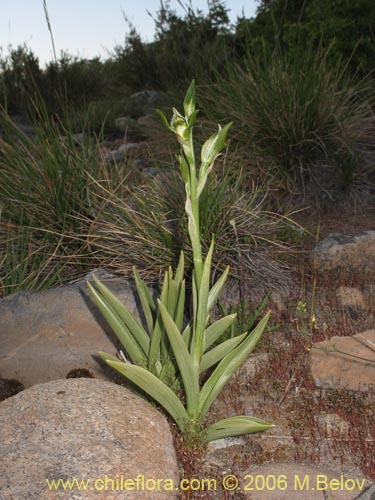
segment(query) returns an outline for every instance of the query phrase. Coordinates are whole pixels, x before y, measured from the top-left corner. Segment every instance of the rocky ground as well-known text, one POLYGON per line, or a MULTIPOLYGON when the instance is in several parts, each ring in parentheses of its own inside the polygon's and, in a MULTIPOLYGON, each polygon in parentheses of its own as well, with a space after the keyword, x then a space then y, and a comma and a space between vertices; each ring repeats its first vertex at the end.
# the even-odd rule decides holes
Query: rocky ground
MULTIPOLYGON (((316 244, 313 236, 319 230, 317 241, 322 241, 332 233, 354 234, 374 227, 375 215, 374 207, 355 214, 339 213, 321 214, 319 218, 305 217, 305 224, 313 235, 293 260, 294 288, 281 304, 275 304, 273 320, 279 327, 264 337, 261 348, 251 356, 245 367, 236 375, 220 398, 215 409, 219 413, 232 414, 245 413, 258 416, 274 423, 276 428, 264 433, 211 445, 202 463, 202 468, 239 477, 259 475, 262 479, 271 475, 278 477, 290 467, 296 471, 301 467, 314 466, 319 474, 332 470, 352 478, 362 477, 373 481, 375 477, 375 323, 374 309, 375 263, 362 249, 361 253, 368 266, 358 265, 361 255, 354 256, 348 251, 333 258, 331 268, 324 259, 319 259, 314 269, 312 251, 316 244), (337 349, 343 353, 327 352, 337 349)), ((285 498, 357 498, 360 492, 336 491, 325 497, 322 492, 288 492, 288 496, 276 488, 268 490, 260 484, 260 490, 237 491, 232 497, 224 492, 221 498, 272 499, 285 498)), ((374 253, 375 241, 371 239, 370 247, 374 253)))

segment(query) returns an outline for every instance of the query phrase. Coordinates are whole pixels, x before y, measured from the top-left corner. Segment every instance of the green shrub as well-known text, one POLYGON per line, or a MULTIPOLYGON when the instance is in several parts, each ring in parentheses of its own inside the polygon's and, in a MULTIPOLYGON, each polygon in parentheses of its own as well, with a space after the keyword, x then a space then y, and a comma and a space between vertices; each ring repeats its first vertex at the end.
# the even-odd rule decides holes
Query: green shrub
MULTIPOLYGON (((108 179, 112 169, 106 169, 98 151, 97 143, 87 136, 78 142, 73 133, 51 122, 47 113, 35 124, 35 137, 29 137, 20 130, 7 114, 3 113, 1 117, 4 138, 0 142, 0 260, 3 265, 1 275, 2 286, 13 291, 27 287, 40 288, 82 274, 89 264, 90 258, 86 251, 85 232, 87 226, 83 219, 92 219, 94 215, 90 206, 90 192, 92 185, 92 178, 108 179), (38 265, 41 272, 35 272, 38 265)), ((112 168, 114 183, 118 181, 112 168)), ((45 113, 45 109, 38 109, 41 114, 45 113)))
POLYGON ((263 53, 248 53, 241 66, 229 62, 225 77, 218 76, 218 83, 202 91, 203 107, 211 119, 233 119, 235 139, 280 174, 292 180, 299 188, 304 187, 307 181, 312 181, 328 190, 334 190, 337 186, 347 188, 355 179, 363 174, 360 167, 361 162, 355 161, 374 141, 374 119, 368 100, 368 88, 351 77, 340 63, 333 69, 326 64, 329 51, 320 50, 316 52, 311 48, 302 52, 294 51, 285 52, 279 49, 271 53, 264 47, 263 53))
POLYGON ((24 290, 47 289, 51 287, 59 285, 63 281, 64 271, 69 275, 69 270, 64 269, 64 265, 58 257, 59 251, 59 244, 51 241, 48 237, 48 233, 35 234, 35 230, 24 226, 21 220, 18 226, 8 223, 0 219, 0 298, 19 291, 24 290))

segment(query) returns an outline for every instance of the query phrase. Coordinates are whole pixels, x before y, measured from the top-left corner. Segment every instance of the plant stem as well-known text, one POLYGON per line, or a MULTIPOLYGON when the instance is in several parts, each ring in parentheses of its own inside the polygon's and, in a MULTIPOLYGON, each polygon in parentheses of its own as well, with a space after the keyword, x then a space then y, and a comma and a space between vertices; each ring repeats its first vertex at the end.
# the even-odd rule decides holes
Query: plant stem
POLYGON ((189 191, 188 195, 190 199, 191 207, 191 215, 188 211, 188 216, 193 218, 193 224, 189 224, 189 232, 192 245, 194 268, 194 273, 197 289, 199 290, 201 282, 203 267, 200 233, 199 206, 199 198, 197 194, 197 182, 195 158, 194 151, 192 130, 190 130, 189 142, 184 144, 182 147, 189 166, 190 176, 190 181, 188 187, 189 191))

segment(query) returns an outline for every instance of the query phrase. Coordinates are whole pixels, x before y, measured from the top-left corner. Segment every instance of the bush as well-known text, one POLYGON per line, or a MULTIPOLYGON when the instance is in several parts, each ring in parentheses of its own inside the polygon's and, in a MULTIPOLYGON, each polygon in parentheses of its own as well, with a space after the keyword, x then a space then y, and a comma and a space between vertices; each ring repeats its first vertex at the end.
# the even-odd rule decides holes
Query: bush
POLYGON ((1 89, 0 100, 0 106, 6 109, 9 113, 16 114, 26 114, 30 109, 30 100, 36 93, 36 89, 42 87, 43 75, 42 71, 39 66, 38 58, 34 54, 25 44, 16 48, 8 47, 9 54, 0 60, 0 85, 1 89))
POLYGON ((356 178, 368 172, 360 168, 359 158, 374 141, 374 119, 368 100, 368 90, 363 82, 359 83, 347 73, 346 68, 339 64, 332 70, 327 63, 328 51, 320 50, 315 53, 312 47, 302 53, 283 51, 279 49, 271 53, 264 46, 263 53, 249 51, 241 66, 229 62, 225 78, 219 75, 217 85, 207 87, 207 92, 202 91, 203 106, 211 119, 233 119, 235 139, 246 147, 280 174, 292 180, 297 187, 304 188, 306 182, 311 180, 331 192, 338 186, 349 189, 356 178))
POLYGON ((209 80, 213 74, 224 62, 224 49, 229 43, 229 23, 228 12, 222 0, 214 0, 208 4, 209 10, 206 16, 200 9, 195 10, 190 3, 182 4, 185 13, 183 17, 179 17, 170 7, 169 2, 161 2, 161 7, 154 17, 156 29, 155 41, 148 44, 144 43, 132 24, 128 22, 130 29, 130 34, 126 37, 124 46, 116 46, 113 57, 121 81, 136 91, 148 88, 166 90, 173 90, 180 94, 185 82, 189 82, 194 76, 203 81, 209 80))
MULTIPOLYGON (((91 258, 85 251, 84 225, 82 218, 94 218, 89 202, 92 178, 108 179, 108 175, 98 152, 97 144, 87 136, 80 142, 76 140, 73 133, 58 126, 49 120, 48 114, 43 109, 38 111, 45 117, 40 117, 35 127, 35 137, 27 137, 5 113, 0 117, 5 140, 0 140, 0 259, 2 265, 0 280, 4 293, 24 288, 39 288, 74 277, 83 273, 91 258)), ((118 180, 113 174, 115 184, 118 180)))

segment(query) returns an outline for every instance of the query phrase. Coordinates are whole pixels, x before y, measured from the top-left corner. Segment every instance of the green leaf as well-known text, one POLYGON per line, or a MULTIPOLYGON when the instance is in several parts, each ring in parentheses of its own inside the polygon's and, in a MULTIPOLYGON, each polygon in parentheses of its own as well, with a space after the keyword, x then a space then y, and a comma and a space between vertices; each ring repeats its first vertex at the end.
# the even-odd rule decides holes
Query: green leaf
POLYGON ((118 316, 126 326, 131 334, 136 340, 141 347, 145 355, 147 355, 149 350, 150 339, 140 322, 118 298, 102 283, 94 276, 94 281, 97 288, 104 300, 118 316))
POLYGON ((181 284, 180 284, 178 296, 175 313, 174 319, 178 329, 180 332, 182 329, 184 320, 185 304, 185 281, 183 280, 181 284))
POLYGON ((185 115, 188 117, 194 113, 195 111, 196 93, 195 84, 195 80, 193 80, 190 85, 188 89, 183 103, 185 115))
POLYGON ((190 171, 188 162, 186 158, 185 154, 183 154, 178 156, 178 160, 180 165, 180 169, 182 178, 185 184, 189 184, 190 182, 190 171))
POLYGON ((163 111, 157 109, 158 114, 160 115, 163 123, 168 130, 174 133, 175 132, 174 130, 169 123, 163 111))
POLYGON ((221 276, 215 283, 210 290, 208 296, 207 311, 208 313, 215 304, 224 286, 228 276, 229 272, 229 265, 225 270, 221 276))
POLYGON ((116 357, 112 355, 99 351, 98 353, 102 359, 104 359, 106 361, 118 361, 120 360, 116 357))
POLYGON ((169 268, 169 283, 167 300, 165 304, 166 307, 171 316, 172 316, 174 319, 176 310, 179 292, 179 286, 175 280, 173 280, 173 274, 171 268, 169 268))
POLYGON ((222 128, 221 128, 219 124, 219 129, 217 133, 211 136, 205 143, 202 148, 201 153, 201 160, 203 166, 208 166, 212 164, 218 155, 225 145, 226 137, 229 129, 232 125, 232 121, 222 128))
POLYGON ((230 328, 237 316, 237 314, 235 313, 226 316, 218 320, 211 325, 205 330, 204 335, 204 351, 206 351, 211 345, 217 341, 228 328, 230 328))
POLYGON ((180 253, 179 261, 175 274, 175 279, 177 283, 181 283, 184 279, 184 273, 185 267, 184 258, 184 254, 182 250, 180 253))
POLYGON ((202 276, 199 290, 198 291, 198 307, 195 322, 192 346, 191 351, 194 366, 199 367, 203 353, 203 341, 207 318, 207 308, 210 279, 211 262, 214 245, 214 241, 213 238, 207 255, 204 263, 202 276))
POLYGON ((200 395, 200 409, 199 414, 201 418, 204 418, 211 405, 223 388, 233 374, 243 363, 256 346, 267 324, 270 315, 269 311, 252 332, 248 334, 247 338, 237 347, 231 352, 224 357, 202 388, 200 395))
POLYGON ((154 318, 153 314, 156 310, 156 308, 149 290, 141 278, 135 266, 134 265, 133 270, 137 290, 141 303, 143 311, 147 323, 148 331, 151 338, 154 326, 154 318))
POLYGON ((135 339, 112 308, 105 302, 101 296, 92 286, 89 282, 87 284, 92 297, 94 301, 106 320, 117 336, 126 351, 134 363, 143 366, 145 366, 147 362, 146 356, 135 339))
POLYGON ((193 418, 197 418, 199 398, 199 381, 198 374, 194 369, 189 353, 181 334, 176 325, 163 304, 159 302, 160 309, 167 334, 175 357, 184 386, 187 403, 187 413, 193 418))
POLYGON ((202 373, 209 368, 219 362, 222 358, 228 354, 244 340, 247 335, 247 331, 246 333, 242 334, 223 342, 209 351, 203 355, 200 366, 200 373, 202 373))
MULTIPOLYGON (((203 263, 195 259, 198 252, 200 253, 201 245, 200 236, 196 222, 193 212, 190 194, 189 195, 189 190, 186 190, 186 195, 185 210, 188 216, 188 231, 190 239, 192 244, 194 265, 194 273, 196 277, 200 277, 202 272, 203 267, 203 263)), ((199 283, 196 284, 199 286, 199 283)))
POLYGON ((207 442, 228 437, 264 431, 273 427, 273 425, 255 417, 245 416, 236 416, 234 417, 230 417, 219 421, 206 428, 203 435, 206 441, 207 442))
POLYGON ((173 391, 156 377, 144 368, 118 361, 107 361, 108 364, 140 388, 157 402, 166 410, 176 423, 181 431, 183 433, 187 421, 189 420, 188 414, 180 401, 173 391))
MULTIPOLYGON (((167 356, 167 351, 164 345, 163 348, 163 341, 164 331, 163 322, 161 316, 160 309, 158 306, 156 317, 153 333, 150 342, 150 346, 148 358, 148 365, 149 369, 153 372, 156 370, 156 366, 159 361, 162 365, 164 362, 164 356, 167 356)), ((160 298, 160 302, 166 303, 167 301, 169 286, 169 273, 165 271, 164 278, 160 298)))

